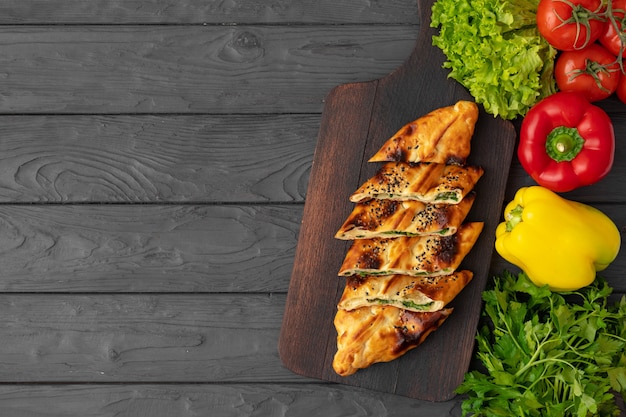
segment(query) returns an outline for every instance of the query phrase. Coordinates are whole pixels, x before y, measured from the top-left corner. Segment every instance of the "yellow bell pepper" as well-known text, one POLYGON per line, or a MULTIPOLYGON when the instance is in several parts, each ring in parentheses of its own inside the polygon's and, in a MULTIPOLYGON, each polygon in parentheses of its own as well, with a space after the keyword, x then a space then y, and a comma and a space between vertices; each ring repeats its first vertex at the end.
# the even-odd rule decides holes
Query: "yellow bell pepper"
POLYGON ((538 286, 548 285, 553 291, 567 291, 576 290, 592 283, 596 276, 596 271, 604 270, 616 257, 619 251, 621 242, 620 232, 613 221, 601 211, 591 206, 574 201, 568 200, 541 186, 532 186, 519 189, 514 198, 505 208, 504 215, 505 221, 499 224, 496 230, 495 248, 504 259, 517 266, 538 286))

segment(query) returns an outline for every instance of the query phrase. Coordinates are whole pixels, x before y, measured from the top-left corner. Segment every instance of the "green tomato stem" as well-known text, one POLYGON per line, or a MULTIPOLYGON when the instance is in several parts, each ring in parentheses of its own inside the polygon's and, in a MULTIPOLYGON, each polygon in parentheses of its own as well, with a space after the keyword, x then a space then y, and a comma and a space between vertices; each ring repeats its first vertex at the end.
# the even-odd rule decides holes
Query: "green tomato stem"
POLYGON ((576 35, 574 44, 575 50, 581 50, 588 46, 591 42, 590 38, 591 34, 590 20, 596 20, 602 22, 606 21, 605 13, 602 12, 602 2, 600 2, 598 8, 592 11, 587 9, 581 5, 568 0, 559 0, 571 7, 571 17, 567 19, 557 15, 561 21, 557 28, 573 23, 576 27, 576 35), (585 39, 583 44, 579 46, 578 44, 581 37, 581 26, 585 28, 585 39))

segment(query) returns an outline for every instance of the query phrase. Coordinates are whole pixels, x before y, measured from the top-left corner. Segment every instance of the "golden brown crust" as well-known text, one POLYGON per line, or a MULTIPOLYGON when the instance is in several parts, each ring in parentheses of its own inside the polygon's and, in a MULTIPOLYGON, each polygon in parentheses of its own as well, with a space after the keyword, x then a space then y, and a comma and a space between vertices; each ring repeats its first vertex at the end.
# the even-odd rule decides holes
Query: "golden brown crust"
POLYGON ((484 172, 481 167, 465 165, 470 152, 470 143, 478 116, 478 108, 474 102, 460 101, 453 106, 438 109, 406 125, 387 141, 369 161, 386 162, 373 177, 364 182, 349 198, 357 205, 336 234, 336 238, 353 240, 338 274, 347 277, 343 294, 338 304, 334 322, 337 333, 337 348, 332 367, 340 376, 348 376, 375 363, 392 361, 421 344, 431 332, 439 328, 453 310, 446 307, 474 277, 470 270, 455 271, 477 240, 483 228, 483 222, 463 223, 475 200, 474 187, 484 172))
POLYGON ((353 210, 336 234, 335 238, 348 240, 369 238, 426 235, 430 234, 445 236, 454 234, 465 218, 475 200, 475 193, 470 193, 458 204, 436 204, 410 200, 403 201, 395 200, 372 199, 355 205, 353 210))
POLYGON ((419 276, 429 276, 448 275, 457 269, 463 259, 472 248, 483 228, 483 222, 471 222, 462 224, 454 235, 448 236, 435 236, 401 237, 386 239, 363 239, 355 240, 347 252, 339 272, 339 276, 347 276, 355 274, 364 275, 386 275, 397 274, 419 276))
POLYGON ((390 162, 383 165, 376 174, 360 186, 350 197, 350 201, 357 203, 374 198, 381 199, 404 200, 416 200, 428 203, 440 203, 457 204, 472 190, 484 171, 481 167, 470 166, 464 167, 456 165, 448 165, 433 163, 429 164, 425 163, 416 164, 400 162, 390 162))
POLYGON ((437 109, 407 124, 391 137, 369 161, 374 162, 394 161, 415 162, 433 162, 447 164, 453 163, 463 165, 470 153, 470 144, 479 112, 476 103, 468 101, 459 101, 455 105, 437 109))
POLYGON ((468 270, 461 270, 448 275, 433 277, 417 277, 406 275, 369 276, 365 277, 354 275, 347 278, 343 294, 338 304, 339 309, 349 310, 369 306, 387 305, 417 312, 430 312, 440 310, 453 300, 470 281, 473 277, 473 273, 468 270))
POLYGON ((387 362, 395 359, 421 344, 428 336, 433 331, 440 327, 451 313, 453 309, 445 309, 434 312, 424 312, 418 313, 392 307, 379 307, 364 307, 350 311, 338 310, 334 320, 334 324, 337 330, 337 350, 333 362, 333 368, 340 376, 347 376, 378 362, 387 362))

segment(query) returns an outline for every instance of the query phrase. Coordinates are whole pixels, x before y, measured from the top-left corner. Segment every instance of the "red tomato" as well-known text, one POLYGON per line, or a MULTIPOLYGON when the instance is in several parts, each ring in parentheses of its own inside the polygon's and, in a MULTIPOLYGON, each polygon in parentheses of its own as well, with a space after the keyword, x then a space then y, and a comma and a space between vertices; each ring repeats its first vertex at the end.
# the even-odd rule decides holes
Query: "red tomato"
POLYGON ((605 28, 598 40, 604 46, 612 53, 617 56, 623 48, 622 40, 620 36, 625 36, 621 29, 624 27, 624 21, 626 13, 626 0, 613 0, 611 9, 615 21, 606 21, 605 28))
POLYGON ((599 38, 605 27, 604 7, 601 0, 540 0, 537 10, 537 27, 542 36, 554 47, 559 50, 566 51, 583 49, 599 38))
POLYGON ((620 67, 616 60, 616 57, 600 44, 595 43, 582 50, 562 52, 557 59, 554 70, 554 74, 559 91, 582 93, 591 103, 608 97, 616 91, 621 75, 620 67))
POLYGON ((618 85, 616 92, 616 94, 620 101, 626 104, 626 76, 621 76, 618 85))

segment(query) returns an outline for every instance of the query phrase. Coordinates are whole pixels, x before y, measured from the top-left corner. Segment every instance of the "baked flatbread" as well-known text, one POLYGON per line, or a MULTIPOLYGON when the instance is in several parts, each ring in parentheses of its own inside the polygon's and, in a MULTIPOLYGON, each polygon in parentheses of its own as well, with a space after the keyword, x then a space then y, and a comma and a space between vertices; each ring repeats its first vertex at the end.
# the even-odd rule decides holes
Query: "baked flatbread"
POLYGON ((472 248, 483 228, 484 222, 471 222, 462 224, 454 235, 448 236, 435 236, 401 237, 385 239, 364 239, 354 240, 345 257, 339 272, 339 276, 360 275, 391 275, 396 274, 418 276, 431 276, 448 275, 455 271, 463 259, 472 248))
POLYGON ((434 312, 413 312, 389 306, 365 307, 350 311, 338 310, 334 320, 334 324, 337 330, 337 350, 333 362, 333 368, 338 375, 345 376, 353 374, 358 370, 366 368, 375 363, 394 360, 419 345, 434 331, 443 323, 452 312, 451 308, 441 310, 434 312))
POLYGON ((481 167, 470 166, 464 167, 456 165, 447 165, 435 163, 422 163, 416 164, 400 162, 389 162, 382 166, 376 174, 359 187, 350 197, 350 201, 357 203, 371 199, 416 200, 428 203, 436 203, 457 204, 472 190, 484 171, 481 167))
POLYGON ((435 235, 447 236, 455 233, 465 218, 475 200, 475 193, 471 192, 458 204, 425 203, 413 200, 401 200, 372 199, 355 205, 351 213, 336 234, 335 238, 344 240, 384 237, 435 235))
POLYGON ((362 277, 358 275, 347 277, 345 289, 337 307, 346 311, 368 306, 386 305, 417 312, 430 312, 442 309, 457 296, 473 277, 473 273, 468 270, 461 270, 448 275, 433 277, 417 277, 405 275, 392 275, 369 277, 362 277))
POLYGON ((470 153, 470 144, 479 112, 476 103, 468 101, 459 101, 455 105, 437 109, 404 126, 383 145, 380 149, 369 161, 374 162, 393 161, 416 162, 431 162, 464 165, 470 153))

